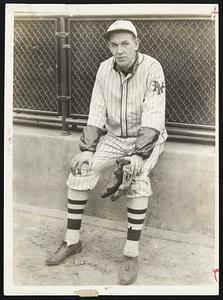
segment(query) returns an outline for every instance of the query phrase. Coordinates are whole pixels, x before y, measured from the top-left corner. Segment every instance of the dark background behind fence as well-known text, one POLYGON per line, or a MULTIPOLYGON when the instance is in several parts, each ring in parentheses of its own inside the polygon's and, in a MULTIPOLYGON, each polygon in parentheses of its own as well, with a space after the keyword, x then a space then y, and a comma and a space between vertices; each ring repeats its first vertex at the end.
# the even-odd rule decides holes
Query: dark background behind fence
POLYGON ((56 73, 57 65, 57 57, 55 33, 56 31, 56 19, 46 19, 42 20, 38 19, 26 20, 15 20, 14 43, 14 89, 13 93, 14 99, 14 108, 19 108, 48 111, 57 111, 57 71, 56 73))
MULTIPOLYGON (((166 107, 166 121, 172 123, 182 123, 215 126, 215 24, 212 20, 188 19, 177 20, 165 19, 133 18, 132 20, 137 28, 140 41, 140 52, 148 54, 159 60, 163 67, 166 79, 167 102, 166 107)), ((58 91, 58 39, 54 36, 58 28, 58 18, 38 18, 28 19, 15 18, 14 47, 14 108, 21 108, 39 111, 59 112, 57 95, 58 91)), ((112 18, 103 19, 95 18, 84 18, 78 19, 66 18, 66 30, 71 33, 69 39, 70 45, 69 54, 70 74, 67 79, 69 81, 71 100, 69 114, 73 119, 77 116, 87 117, 91 95, 96 73, 100 63, 111 55, 104 39, 103 34, 111 23, 116 19, 112 18)))

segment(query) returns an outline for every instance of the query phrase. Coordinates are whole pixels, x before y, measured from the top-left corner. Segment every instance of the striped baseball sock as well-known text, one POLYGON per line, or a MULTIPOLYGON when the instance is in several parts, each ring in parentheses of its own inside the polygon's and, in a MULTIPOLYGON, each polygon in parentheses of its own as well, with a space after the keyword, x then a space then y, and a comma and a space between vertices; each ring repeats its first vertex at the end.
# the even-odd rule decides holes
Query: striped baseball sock
POLYGON ((144 225, 144 221, 148 204, 148 197, 141 197, 139 198, 129 199, 129 201, 127 207, 128 223, 127 240, 124 249, 124 255, 126 256, 130 256, 134 257, 138 256, 139 252, 139 243, 142 230, 144 225))
POLYGON ((88 196, 87 192, 81 191, 73 190, 69 188, 68 191, 68 202, 67 207, 68 205, 67 222, 67 229, 65 241, 66 241, 68 245, 77 243, 79 241, 80 237, 80 231, 82 218, 85 207, 87 202, 88 196))

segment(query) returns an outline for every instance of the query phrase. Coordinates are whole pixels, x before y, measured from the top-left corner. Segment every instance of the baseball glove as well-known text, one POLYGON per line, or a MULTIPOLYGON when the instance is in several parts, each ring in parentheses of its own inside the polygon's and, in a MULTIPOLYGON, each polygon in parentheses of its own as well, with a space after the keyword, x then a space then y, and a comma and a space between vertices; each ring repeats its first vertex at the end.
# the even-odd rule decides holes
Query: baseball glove
POLYGON ((111 200, 114 201, 118 199, 120 197, 127 191, 131 184, 133 179, 130 170, 130 169, 126 166, 130 164, 130 161, 125 159, 120 159, 116 160, 116 167, 114 173, 114 182, 103 191, 101 195, 102 198, 107 198, 105 197, 111 196, 111 200))

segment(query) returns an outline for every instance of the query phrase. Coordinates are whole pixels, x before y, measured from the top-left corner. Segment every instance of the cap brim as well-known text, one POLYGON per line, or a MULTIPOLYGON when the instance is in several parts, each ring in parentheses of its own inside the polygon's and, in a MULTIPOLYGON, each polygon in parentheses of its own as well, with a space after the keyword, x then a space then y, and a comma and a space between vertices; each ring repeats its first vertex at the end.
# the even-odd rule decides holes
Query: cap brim
POLYGON ((133 31, 125 29, 114 29, 116 30, 112 30, 110 31, 105 33, 103 36, 106 40, 108 39, 111 33, 118 32, 127 32, 132 33, 137 39, 137 37, 133 31))

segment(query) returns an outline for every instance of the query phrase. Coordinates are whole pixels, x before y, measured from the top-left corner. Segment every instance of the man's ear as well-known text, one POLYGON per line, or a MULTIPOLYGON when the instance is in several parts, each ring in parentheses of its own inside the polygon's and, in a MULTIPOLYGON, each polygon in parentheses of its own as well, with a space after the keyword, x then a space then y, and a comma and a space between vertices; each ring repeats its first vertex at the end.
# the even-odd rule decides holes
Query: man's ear
POLYGON ((138 50, 139 46, 139 39, 137 37, 135 40, 135 46, 136 44, 135 50, 138 50))

